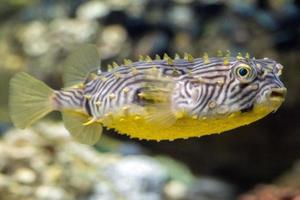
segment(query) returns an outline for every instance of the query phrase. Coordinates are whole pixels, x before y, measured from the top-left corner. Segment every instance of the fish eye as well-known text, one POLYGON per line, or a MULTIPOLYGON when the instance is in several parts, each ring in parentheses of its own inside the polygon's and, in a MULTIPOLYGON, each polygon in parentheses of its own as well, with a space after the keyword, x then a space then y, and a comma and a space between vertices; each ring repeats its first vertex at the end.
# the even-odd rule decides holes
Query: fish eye
POLYGON ((244 77, 248 75, 250 73, 248 68, 242 67, 240 68, 239 68, 238 72, 240 76, 244 77))
POLYGON ((249 82, 253 80, 255 76, 255 70, 250 66, 246 64, 241 64, 237 66, 235 70, 235 74, 240 81, 245 82, 249 82))

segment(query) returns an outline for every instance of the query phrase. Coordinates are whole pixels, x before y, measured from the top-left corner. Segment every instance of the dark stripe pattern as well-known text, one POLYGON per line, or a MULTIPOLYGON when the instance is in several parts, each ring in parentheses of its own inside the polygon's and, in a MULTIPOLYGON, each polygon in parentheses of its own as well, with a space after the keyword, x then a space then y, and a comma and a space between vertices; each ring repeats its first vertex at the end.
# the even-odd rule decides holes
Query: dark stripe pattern
POLYGON ((151 88, 158 89, 162 91, 171 89, 170 94, 170 109, 175 112, 179 110, 185 110, 189 115, 199 117, 212 116, 218 113, 228 113, 240 110, 244 112, 250 110, 257 101, 265 96, 271 88, 275 88, 284 87, 279 79, 277 63, 270 59, 239 59, 232 57, 225 62, 223 58, 212 58, 206 59, 198 58, 193 60, 179 59, 172 60, 172 63, 165 60, 141 61, 117 67, 110 72, 103 72, 94 79, 86 83, 83 90, 75 89, 68 91, 58 92, 57 99, 61 107, 81 107, 85 109, 87 113, 97 119, 102 117, 109 112, 119 112, 123 107, 135 105, 142 107, 156 103, 149 100, 142 99, 141 94, 151 88), (246 65, 250 67, 254 74, 251 80, 241 81, 241 78, 236 74, 235 69, 242 65, 246 65))

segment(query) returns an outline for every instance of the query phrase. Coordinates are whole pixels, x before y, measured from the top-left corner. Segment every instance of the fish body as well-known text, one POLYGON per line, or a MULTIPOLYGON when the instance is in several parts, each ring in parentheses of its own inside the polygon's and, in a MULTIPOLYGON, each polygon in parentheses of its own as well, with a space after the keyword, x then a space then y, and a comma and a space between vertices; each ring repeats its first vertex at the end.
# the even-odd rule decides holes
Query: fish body
POLYGON ((85 45, 69 57, 66 62, 65 80, 66 88, 60 91, 53 91, 48 89, 47 97, 48 109, 43 114, 35 119, 20 124, 14 113, 14 104, 22 105, 14 98, 17 94, 16 84, 20 84, 19 78, 13 78, 11 83, 12 93, 11 104, 13 122, 19 127, 24 128, 51 110, 57 110, 62 112, 65 125, 75 138, 84 143, 93 144, 98 140, 103 127, 112 128, 122 134, 126 134, 134 138, 154 140, 173 140, 179 138, 197 137, 215 133, 219 133, 251 123, 278 109, 284 100, 286 89, 279 78, 283 66, 271 59, 262 59, 244 58, 240 55, 233 57, 228 56, 209 58, 206 54, 200 58, 194 58, 187 53, 184 58, 171 59, 166 53, 163 59, 152 59, 148 56, 137 62, 125 61, 122 65, 111 68, 105 73, 100 70, 100 59, 96 49, 90 45, 85 45))

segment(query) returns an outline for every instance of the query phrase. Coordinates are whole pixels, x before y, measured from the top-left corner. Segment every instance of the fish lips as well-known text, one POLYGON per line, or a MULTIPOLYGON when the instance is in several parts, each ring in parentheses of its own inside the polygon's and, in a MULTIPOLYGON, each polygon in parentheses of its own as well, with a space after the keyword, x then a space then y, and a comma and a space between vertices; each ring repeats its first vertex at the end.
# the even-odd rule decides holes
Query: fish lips
POLYGON ((267 95, 267 99, 272 102, 283 102, 285 99, 287 93, 287 89, 284 87, 280 87, 282 88, 271 88, 267 95))

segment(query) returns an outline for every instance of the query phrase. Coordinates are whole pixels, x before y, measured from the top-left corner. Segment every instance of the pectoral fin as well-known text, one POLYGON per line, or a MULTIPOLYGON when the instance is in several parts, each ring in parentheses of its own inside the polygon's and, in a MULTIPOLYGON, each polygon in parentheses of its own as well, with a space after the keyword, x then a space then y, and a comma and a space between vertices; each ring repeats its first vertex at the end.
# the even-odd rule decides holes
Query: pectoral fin
POLYGON ((159 126, 163 128, 167 128, 173 125, 176 121, 176 116, 172 110, 171 110, 169 105, 167 104, 157 104, 159 105, 151 106, 147 107, 147 115, 146 113, 145 119, 148 123, 152 124, 155 126, 159 126))
POLYGON ((88 118, 87 115, 81 113, 69 111, 66 111, 61 114, 63 114, 63 118, 64 124, 67 130, 70 132, 74 139, 81 143, 91 145, 95 144, 100 138, 103 129, 101 124, 96 122, 90 123, 86 123, 88 118))
POLYGON ((140 94, 140 98, 145 104, 144 106, 146 110, 146 114, 145 118, 147 122, 156 125, 163 127, 169 127, 175 123, 176 119, 176 117, 171 107, 171 99, 173 88, 173 82, 167 80, 163 82, 156 82, 146 83, 143 89, 140 94))

